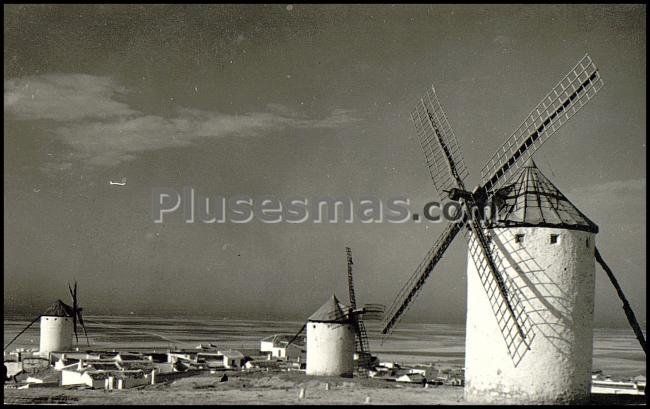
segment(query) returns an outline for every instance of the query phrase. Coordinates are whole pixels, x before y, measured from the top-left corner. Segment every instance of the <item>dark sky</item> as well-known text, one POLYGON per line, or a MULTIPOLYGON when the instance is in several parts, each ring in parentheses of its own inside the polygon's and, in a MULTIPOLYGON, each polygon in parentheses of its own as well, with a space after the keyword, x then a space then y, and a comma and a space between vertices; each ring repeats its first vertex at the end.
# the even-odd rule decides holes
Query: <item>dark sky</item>
MULTIPOLYGON (((645 322, 646 265, 645 244, 646 138, 645 6, 479 6, 330 6, 326 5, 76 6, 9 5, 4 7, 4 173, 4 311, 39 311, 57 298, 67 299, 66 280, 78 279, 85 313, 181 313, 236 317, 302 318, 317 309, 333 291, 346 301, 345 245, 353 247, 359 301, 388 304, 444 227, 438 224, 183 224, 178 217, 155 225, 150 216, 151 188, 191 186, 205 195, 345 196, 410 197, 417 206, 436 198, 408 114, 427 86, 433 82, 461 145, 470 173, 467 185, 477 185, 482 165, 555 83, 588 51, 599 68, 606 87, 535 155, 538 167, 586 214, 600 226, 597 244, 617 275, 641 321, 645 322), (107 184, 124 176, 129 181, 124 188, 107 184)), ((466 298, 465 244, 459 237, 427 283, 405 319, 435 322, 464 322, 466 298)), ((604 273, 597 268, 596 324, 626 326, 620 304, 604 273)))

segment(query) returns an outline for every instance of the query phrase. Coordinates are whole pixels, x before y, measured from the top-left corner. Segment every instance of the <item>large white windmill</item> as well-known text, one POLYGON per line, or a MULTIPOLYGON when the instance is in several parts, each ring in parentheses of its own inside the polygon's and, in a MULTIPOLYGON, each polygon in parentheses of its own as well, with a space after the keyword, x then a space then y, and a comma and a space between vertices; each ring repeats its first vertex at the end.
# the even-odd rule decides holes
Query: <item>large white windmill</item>
POLYGON ((382 333, 387 335, 410 305, 458 232, 465 230, 468 243, 468 301, 465 370, 465 398, 471 402, 544 403, 583 402, 589 399, 591 375, 594 295, 594 257, 604 268, 622 300, 627 317, 645 352, 645 339, 631 310, 612 274, 595 246, 595 234, 599 229, 547 180, 529 159, 537 149, 602 88, 603 82, 590 57, 586 55, 542 100, 482 169, 482 183, 471 192, 466 189, 464 180, 468 174, 458 143, 433 87, 419 101, 411 114, 433 183, 439 193, 461 202, 462 210, 458 222, 450 223, 396 297, 385 316, 382 333), (498 212, 495 222, 486 220, 482 211, 489 206, 498 212))

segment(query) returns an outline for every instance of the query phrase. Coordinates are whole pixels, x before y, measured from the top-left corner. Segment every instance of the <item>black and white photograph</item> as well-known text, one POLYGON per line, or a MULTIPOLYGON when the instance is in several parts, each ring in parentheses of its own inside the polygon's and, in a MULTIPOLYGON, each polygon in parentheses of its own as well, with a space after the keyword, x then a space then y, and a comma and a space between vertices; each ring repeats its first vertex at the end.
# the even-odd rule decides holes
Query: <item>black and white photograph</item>
POLYGON ((4 375, 3 403, 7 405, 557 405, 646 405, 646 4, 4 4, 4 375))

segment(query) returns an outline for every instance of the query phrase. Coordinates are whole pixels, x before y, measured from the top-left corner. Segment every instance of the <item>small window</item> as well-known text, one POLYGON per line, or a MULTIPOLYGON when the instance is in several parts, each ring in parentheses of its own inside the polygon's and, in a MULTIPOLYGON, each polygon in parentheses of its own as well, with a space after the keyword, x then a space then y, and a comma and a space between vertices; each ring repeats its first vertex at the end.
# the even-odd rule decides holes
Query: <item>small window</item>
POLYGON ((558 241, 558 234, 551 234, 550 237, 550 244, 556 244, 558 241))
POLYGON ((589 237, 587 237, 586 240, 586 247, 589 248, 589 237))
POLYGON ((515 237, 515 243, 523 243, 524 241, 524 234, 516 234, 515 237))

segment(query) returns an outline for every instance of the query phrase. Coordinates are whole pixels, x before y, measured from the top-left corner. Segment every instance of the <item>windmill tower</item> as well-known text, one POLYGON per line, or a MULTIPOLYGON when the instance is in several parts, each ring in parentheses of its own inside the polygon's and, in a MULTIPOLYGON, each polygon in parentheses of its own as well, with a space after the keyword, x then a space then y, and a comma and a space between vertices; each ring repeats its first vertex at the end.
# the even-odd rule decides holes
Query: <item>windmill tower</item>
POLYGON ((369 368, 372 364, 373 358, 370 352, 368 338, 362 316, 370 320, 380 320, 384 311, 384 306, 380 304, 365 304, 361 309, 357 307, 352 268, 353 264, 351 249, 346 247, 348 289, 350 300, 350 307, 343 305, 334 295, 313 314, 309 317, 307 322, 287 344, 293 343, 303 331, 307 329, 306 339, 307 357, 306 374, 311 375, 352 376, 355 368, 355 355, 357 356, 356 363, 356 373, 360 376, 366 376, 369 368))
POLYGON ((346 307, 339 302, 335 295, 332 295, 320 308, 309 317, 306 326, 306 340, 307 356, 306 375, 353 376, 353 357, 355 349, 355 331, 352 321, 346 312, 346 307))
POLYGON ((75 281, 74 288, 69 285, 68 286, 72 300, 72 306, 66 304, 62 301, 58 300, 54 303, 40 315, 33 320, 14 337, 4 348, 5 350, 21 335, 36 322, 40 320, 40 338, 38 355, 48 357, 51 352, 58 351, 67 351, 72 349, 73 343, 73 333, 78 343, 78 325, 81 325, 88 344, 88 338, 84 322, 82 316, 82 308, 79 306, 77 294, 77 284, 75 281))
POLYGON ((468 401, 479 403, 555 403, 580 402, 588 399, 592 347, 594 283, 594 257, 604 268, 622 300, 627 317, 645 352, 645 339, 623 294, 595 246, 594 237, 598 228, 573 206, 539 171, 529 159, 537 149, 602 88, 603 82, 590 57, 586 55, 542 100, 482 169, 482 183, 471 192, 466 189, 464 179, 468 176, 459 145, 433 87, 419 101, 411 114, 433 183, 440 194, 460 203, 456 221, 448 225, 389 307, 381 333, 388 334, 408 308, 457 234, 463 229, 468 243, 468 300, 465 397, 468 401), (499 210, 496 222, 486 221, 487 206, 499 210), (520 175, 513 184, 508 184, 515 175, 520 175))
POLYGON ((57 351, 68 351, 72 349, 73 341, 73 323, 72 319, 73 315, 72 308, 60 300, 56 300, 40 317, 40 333, 39 356, 48 357, 50 352, 57 351))
POLYGON ((498 190, 501 202, 497 220, 487 226, 489 250, 511 292, 516 292, 531 321, 524 323, 528 336, 524 343, 519 341, 515 331, 502 329, 494 316, 498 303, 493 301, 483 287, 481 279, 485 274, 477 256, 478 243, 474 237, 470 238, 468 260, 468 305, 466 327, 466 347, 465 368, 466 400, 477 402, 500 402, 542 403, 559 401, 574 402, 586 401, 589 395, 591 379, 595 274, 594 247, 598 227, 575 207, 538 169, 532 160, 528 160, 514 183, 498 190))

